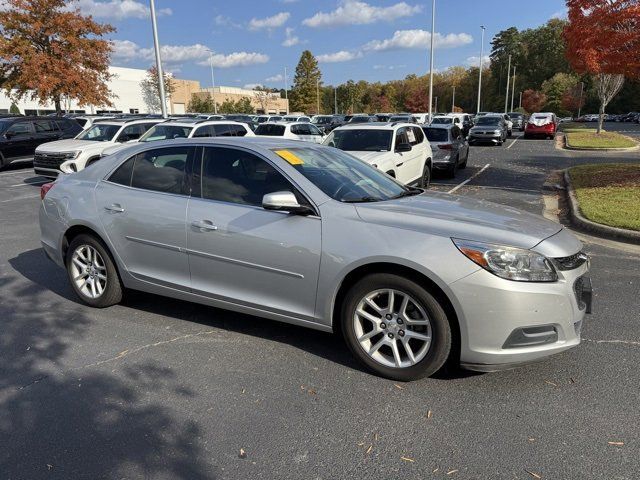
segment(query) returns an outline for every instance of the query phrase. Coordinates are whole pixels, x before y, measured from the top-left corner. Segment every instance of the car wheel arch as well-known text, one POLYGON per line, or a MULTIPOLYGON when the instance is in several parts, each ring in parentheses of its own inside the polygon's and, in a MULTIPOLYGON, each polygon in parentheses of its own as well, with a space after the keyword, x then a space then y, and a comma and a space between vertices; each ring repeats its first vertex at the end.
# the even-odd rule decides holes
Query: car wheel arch
POLYGON ((427 290, 438 300, 445 311, 450 323, 453 337, 451 354, 450 359, 456 362, 460 361, 461 335, 459 317, 453 304, 444 290, 432 279, 424 273, 405 265, 388 262, 377 262, 360 265, 348 272, 343 278, 334 296, 331 313, 331 325, 334 332, 340 333, 341 323, 338 321, 343 303, 348 291, 361 279, 369 274, 381 273, 394 274, 410 279, 427 290))

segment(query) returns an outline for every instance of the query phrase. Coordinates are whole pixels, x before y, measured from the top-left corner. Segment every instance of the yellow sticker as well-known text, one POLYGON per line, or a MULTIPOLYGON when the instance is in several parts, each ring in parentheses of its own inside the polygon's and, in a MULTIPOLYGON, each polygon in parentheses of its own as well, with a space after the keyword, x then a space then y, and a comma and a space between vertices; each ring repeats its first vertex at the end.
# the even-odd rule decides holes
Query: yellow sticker
POLYGON ((297 156, 291 152, 287 150, 279 150, 274 152, 276 153, 276 154, 292 165, 303 165, 304 161, 297 156))

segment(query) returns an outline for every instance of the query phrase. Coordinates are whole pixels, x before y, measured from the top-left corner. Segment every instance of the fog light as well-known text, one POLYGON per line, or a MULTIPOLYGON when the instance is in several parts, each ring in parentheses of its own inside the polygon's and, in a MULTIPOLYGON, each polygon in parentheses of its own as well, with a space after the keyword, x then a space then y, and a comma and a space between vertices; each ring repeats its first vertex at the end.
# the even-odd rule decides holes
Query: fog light
POLYGON ((552 325, 546 325, 544 326, 540 326, 520 328, 517 329, 512 332, 503 346, 504 349, 511 348, 529 347, 539 345, 554 343, 558 341, 558 333, 556 327, 552 325))

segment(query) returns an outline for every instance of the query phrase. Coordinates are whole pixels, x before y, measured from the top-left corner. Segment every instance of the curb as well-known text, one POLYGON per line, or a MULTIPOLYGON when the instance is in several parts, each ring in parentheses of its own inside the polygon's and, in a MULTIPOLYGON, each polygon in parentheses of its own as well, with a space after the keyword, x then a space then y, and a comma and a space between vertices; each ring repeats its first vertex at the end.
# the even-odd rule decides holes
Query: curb
POLYGON ((573 147, 569 144, 567 135, 562 132, 562 136, 564 140, 564 146, 563 148, 567 150, 589 152, 629 152, 636 151, 640 150, 640 144, 633 147, 615 148, 583 148, 573 147))
POLYGON ((580 211, 578 201, 567 169, 563 173, 564 181, 567 188, 567 195, 569 206, 569 214, 571 222, 576 226, 585 231, 601 236, 640 245, 640 232, 633 231, 601 224, 594 222, 583 217, 580 211))

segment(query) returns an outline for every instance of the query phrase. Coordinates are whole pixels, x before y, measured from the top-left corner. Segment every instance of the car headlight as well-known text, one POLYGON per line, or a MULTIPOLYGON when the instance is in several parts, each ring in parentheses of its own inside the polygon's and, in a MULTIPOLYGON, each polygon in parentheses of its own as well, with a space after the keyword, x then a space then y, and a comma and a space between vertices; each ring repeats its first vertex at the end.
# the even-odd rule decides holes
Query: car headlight
POLYGON ((70 160, 75 159, 79 156, 80 152, 81 151, 75 151, 71 152, 68 152, 64 153, 64 159, 66 160, 70 160))
POLYGON ((501 134, 503 132, 499 129, 497 129, 493 131, 495 132, 493 133, 497 134, 501 134))
POLYGON ((558 280, 557 274, 550 260, 544 256, 530 250, 458 239, 451 239, 461 253, 478 265, 497 276, 509 280, 525 282, 553 282, 558 280))

